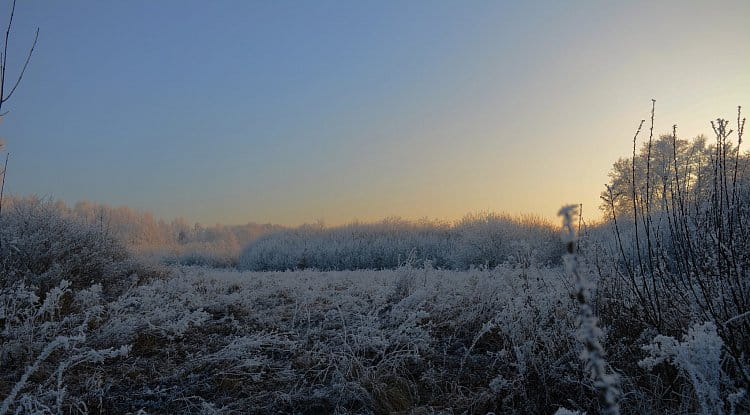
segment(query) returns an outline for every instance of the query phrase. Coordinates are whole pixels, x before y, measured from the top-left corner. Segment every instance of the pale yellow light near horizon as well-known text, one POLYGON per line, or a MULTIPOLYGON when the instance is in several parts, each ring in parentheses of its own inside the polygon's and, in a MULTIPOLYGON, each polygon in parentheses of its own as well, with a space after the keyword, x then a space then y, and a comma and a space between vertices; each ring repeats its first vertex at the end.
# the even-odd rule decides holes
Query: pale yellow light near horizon
MULTIPOLYGON (((602 220, 599 195, 607 181, 607 173, 618 157, 629 157, 632 150, 632 138, 639 121, 648 117, 650 101, 646 100, 638 110, 617 112, 624 116, 592 120, 583 134, 572 129, 566 133, 560 131, 554 140, 542 147, 536 146, 533 137, 510 144, 497 142, 493 138, 508 132, 474 132, 474 137, 487 137, 476 144, 481 148, 471 150, 448 146, 445 152, 435 153, 420 162, 418 167, 398 169, 399 174, 368 183, 368 188, 360 188, 355 180, 343 180, 347 185, 344 191, 328 192, 318 190, 304 194, 278 194, 268 202, 270 207, 250 213, 229 214, 223 223, 265 222, 292 225, 322 221, 330 227, 356 221, 374 221, 393 216, 413 220, 425 218, 453 221, 473 212, 488 211, 537 216, 556 222, 558 209, 568 203, 583 204, 584 217, 591 221, 602 220), (519 157, 508 157, 503 154, 510 151, 519 157)), ((678 126, 678 136, 691 138, 700 134, 713 138, 709 122, 718 116, 729 118, 736 116, 736 108, 732 102, 740 99, 741 91, 736 91, 723 100, 716 97, 690 105, 687 111, 663 109, 664 101, 657 101, 657 117, 655 135, 667 133, 675 122, 678 126), (723 113, 714 112, 714 107, 723 109, 723 113)), ((648 138, 646 130, 639 137, 639 143, 648 138)), ((568 122, 559 119, 551 122, 565 126, 568 122)), ((391 153, 396 161, 406 160, 391 153)), ((745 87, 744 96, 750 96, 750 91, 745 87)), ((430 136, 433 140, 439 132, 434 132, 430 136)))
MULTIPOLYGON (((357 160, 357 165, 330 175, 330 181, 338 185, 329 191, 312 186, 299 176, 304 183, 296 190, 303 193, 268 192, 275 198, 268 200, 268 207, 249 215, 245 212, 227 215, 228 222, 241 223, 249 220, 294 225, 322 220, 329 225, 343 224, 354 220, 372 221, 393 215, 407 219, 432 218, 456 220, 470 212, 487 211, 537 215, 555 221, 558 209, 565 204, 582 202, 584 216, 589 220, 600 220, 599 195, 608 179, 607 173, 618 157, 629 157, 632 147, 632 138, 640 119, 648 119, 651 101, 645 91, 654 90, 670 98, 664 87, 642 88, 643 94, 633 93, 621 102, 614 100, 603 106, 596 106, 596 102, 607 99, 607 93, 588 93, 581 101, 552 103, 529 112, 538 115, 540 125, 528 124, 528 119, 513 125, 492 122, 492 113, 475 112, 471 118, 446 120, 402 145, 380 152, 372 159, 357 160), (369 169, 376 170, 384 161, 378 157, 389 159, 389 175, 378 174, 366 181, 369 169), (574 110, 569 113, 555 110, 555 105, 574 110), (419 150, 431 145, 434 151, 424 152, 419 150), (305 192, 304 185, 309 184, 312 190, 305 192)), ((710 121, 718 117, 734 119, 737 105, 750 100, 750 81, 726 80, 734 86, 726 89, 722 78, 705 83, 684 100, 668 98, 657 100, 655 135, 670 132, 672 124, 677 124, 679 137, 693 137, 701 133, 712 139, 710 121)), ((639 137, 639 143, 648 138, 645 130, 639 137)), ((402 135, 413 137, 408 130, 402 135)), ((491 109, 493 105, 488 103, 483 107, 491 109)))
MULTIPOLYGON (((17 187, 74 201, 81 198, 145 209, 164 219, 179 217, 207 224, 273 223, 295 225, 321 220, 330 225, 396 216, 407 219, 434 218, 454 221, 471 212, 488 211, 537 215, 554 221, 561 205, 582 203, 585 218, 599 220, 599 197, 612 164, 632 151, 632 136, 640 119, 648 119, 652 98, 656 99, 656 135, 669 132, 676 123, 681 137, 712 136, 709 122, 716 117, 735 118, 738 104, 750 108, 750 1, 729 0, 721 2, 665 1, 545 3, 544 7, 487 5, 480 11, 455 5, 361 6, 342 9, 338 20, 309 20, 281 6, 267 7, 274 24, 238 28, 236 33, 217 23, 211 31, 220 62, 198 66, 166 66, 169 76, 151 79, 148 65, 138 75, 151 82, 150 101, 128 106, 127 117, 141 116, 122 131, 111 125, 112 111, 96 113, 95 89, 78 98, 85 114, 97 114, 96 126, 73 125, 66 134, 85 139, 63 149, 56 140, 47 147, 58 146, 43 163, 28 160, 19 180, 30 182, 17 187), (74 156, 95 164, 97 174, 56 174, 66 171, 63 161, 74 156), (194 106, 182 105, 195 84, 204 85, 208 99, 194 106), (127 134, 138 136, 145 151, 121 144, 127 134), (231 70, 233 75, 221 80, 220 72, 231 70), (291 19, 300 25, 297 31, 286 23, 291 19), (163 109, 165 116, 150 116, 163 109)), ((117 89, 113 74, 98 80, 109 103, 139 95, 117 89)), ((169 21, 182 52, 172 57, 184 59, 190 50, 191 27, 169 21)), ((152 43, 149 63, 168 65, 161 43, 152 43)), ((161 36, 161 22, 143 21, 152 36, 161 36)), ((230 7, 212 17, 219 22, 233 16, 230 7)), ((19 155, 45 153, 36 147, 18 151, 19 155)), ((105 41, 97 53, 108 54, 111 46, 105 41)), ((129 79, 115 64, 110 73, 129 79)), ((138 57, 141 49, 127 50, 138 57)))
MULTIPOLYGON (((518 89, 492 80, 492 74, 478 71, 476 76, 482 80, 453 96, 455 102, 435 106, 428 112, 413 109, 418 115, 361 133, 368 144, 359 158, 326 173, 327 182, 320 186, 306 182, 304 170, 291 175, 291 180, 300 180, 286 191, 269 191, 267 203, 254 203, 255 212, 226 211, 227 222, 255 220, 295 225, 320 219, 331 226, 355 220, 370 221, 392 216, 413 219, 425 217, 455 220, 471 212, 484 210, 537 215, 557 221, 556 212, 562 204, 582 203, 585 218, 600 220, 599 198, 612 163, 632 152, 632 137, 640 120, 649 118, 652 97, 656 99, 655 135, 666 133, 677 123, 679 137, 712 136, 710 121, 718 117, 735 119, 738 104, 750 107, 750 27, 747 23, 750 7, 741 8, 748 14, 730 15, 707 4, 688 4, 682 9, 663 7, 642 15, 610 16, 610 22, 585 22, 589 26, 572 35, 568 27, 558 27, 560 48, 527 58, 530 64, 518 89)), ((484 65, 502 67, 502 57, 485 61, 484 65)), ((640 143, 648 137, 646 129, 639 138, 640 143)), ((541 39, 540 46, 555 39, 541 39)))

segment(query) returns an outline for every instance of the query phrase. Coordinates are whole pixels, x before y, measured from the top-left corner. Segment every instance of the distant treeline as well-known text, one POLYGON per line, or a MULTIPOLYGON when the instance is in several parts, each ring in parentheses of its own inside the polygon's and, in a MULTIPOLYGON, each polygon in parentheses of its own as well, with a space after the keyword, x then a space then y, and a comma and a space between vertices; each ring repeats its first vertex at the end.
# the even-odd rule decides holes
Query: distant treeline
POLYGON ((471 267, 493 267, 505 263, 537 263, 542 265, 558 263, 561 252, 557 226, 542 218, 531 216, 514 216, 487 212, 471 214, 455 222, 423 219, 416 222, 393 217, 372 223, 355 223, 330 228, 320 224, 310 224, 292 228, 269 224, 223 225, 206 226, 189 223, 181 218, 169 222, 155 218, 152 214, 127 207, 116 207, 85 201, 70 206, 61 201, 45 200, 30 196, 5 198, 3 213, 12 215, 15 209, 28 210, 29 206, 36 205, 51 213, 85 224, 102 235, 118 240, 136 257, 158 263, 218 267, 236 267, 252 270, 281 270, 311 268, 320 270, 375 269, 395 268, 404 265, 422 266, 427 260, 435 267, 450 269, 467 269, 471 267))
POLYGON ((28 211, 30 206, 43 206, 45 211, 54 211, 56 215, 74 220, 88 225, 103 235, 120 241, 133 254, 140 258, 169 264, 196 265, 204 265, 218 267, 235 267, 242 248, 262 235, 284 228, 278 225, 250 223, 243 225, 222 225, 204 226, 198 223, 190 224, 183 217, 168 222, 154 217, 151 213, 122 206, 117 207, 86 201, 79 202, 71 207, 62 201, 42 200, 35 196, 21 197, 7 197, 3 203, 3 214, 13 215, 15 210, 28 211))

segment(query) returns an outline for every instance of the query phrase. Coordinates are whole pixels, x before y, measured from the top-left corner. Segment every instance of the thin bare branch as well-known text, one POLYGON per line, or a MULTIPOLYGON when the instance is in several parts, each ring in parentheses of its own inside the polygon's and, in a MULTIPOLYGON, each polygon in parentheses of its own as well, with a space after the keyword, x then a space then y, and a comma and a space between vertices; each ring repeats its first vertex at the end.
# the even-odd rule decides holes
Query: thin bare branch
POLYGON ((18 86, 24 74, 35 48, 37 44, 39 32, 39 28, 37 28, 35 33, 35 37, 21 71, 15 83, 11 89, 7 96, 3 97, 0 101, 0 104, 9 100, 12 95, 18 86))
MULTIPOLYGON (((4 95, 4 89, 6 69, 8 43, 14 15, 16 2, 17 1, 13 0, 10 16, 4 39, 4 45, 2 55, 2 60, 0 63, 0 98, 4 95)), ((0 100, 0 107, 2 103, 2 98, 0 100)))

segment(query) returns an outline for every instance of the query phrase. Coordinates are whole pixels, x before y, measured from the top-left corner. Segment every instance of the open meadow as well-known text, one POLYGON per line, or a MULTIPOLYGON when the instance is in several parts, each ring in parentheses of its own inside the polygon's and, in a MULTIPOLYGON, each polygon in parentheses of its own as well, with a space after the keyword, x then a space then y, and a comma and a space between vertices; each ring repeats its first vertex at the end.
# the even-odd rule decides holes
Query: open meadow
POLYGON ((0 0, 0 415, 346 415, 750 415, 750 165, 744 104, 750 99, 750 0, 571 1, 325 0, 291 2, 262 0, 48 1, 0 0))

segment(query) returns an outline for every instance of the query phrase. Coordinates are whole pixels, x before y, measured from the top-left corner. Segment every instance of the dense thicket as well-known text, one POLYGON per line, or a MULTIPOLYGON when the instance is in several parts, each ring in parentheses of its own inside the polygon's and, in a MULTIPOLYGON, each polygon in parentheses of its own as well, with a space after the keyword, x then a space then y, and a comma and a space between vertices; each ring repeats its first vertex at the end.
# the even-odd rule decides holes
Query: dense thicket
POLYGON ((588 255, 596 256, 596 246, 604 247, 601 267, 602 315, 612 327, 621 324, 623 315, 633 330, 628 336, 635 337, 649 331, 661 336, 680 336, 697 323, 710 325, 721 340, 720 362, 722 376, 710 380, 695 378, 687 362, 677 363, 680 356, 673 356, 671 362, 681 370, 678 374, 659 376, 659 383, 665 388, 673 375, 697 401, 703 400, 701 413, 720 413, 729 407, 705 402, 709 398, 702 389, 709 383, 725 391, 734 391, 733 399, 743 411, 750 411, 747 393, 750 388, 750 186, 749 155, 740 153, 745 123, 738 110, 736 125, 720 118, 712 123, 716 141, 708 146, 704 137, 688 142, 677 139, 676 130, 655 140, 650 137, 645 141, 639 154, 635 152, 637 135, 633 145, 635 159, 624 159, 615 164, 603 207, 609 218, 607 237, 599 238, 588 255))
POLYGON ((319 225, 308 225, 267 234, 246 246, 240 258, 240 267, 249 270, 281 270, 311 268, 322 270, 391 269, 407 264, 420 265, 428 261, 435 267, 462 270, 474 266, 494 267, 504 263, 522 263, 559 264, 562 252, 557 229, 545 220, 535 217, 516 217, 492 213, 481 213, 467 216, 454 223, 424 220, 420 221, 409 221, 393 218, 374 223, 357 223, 336 227, 326 227, 319 225))
POLYGON ((63 215, 59 204, 32 199, 6 201, 0 220, 0 286, 8 286, 20 282, 37 286, 42 293, 57 285, 64 279, 70 282, 74 288, 83 288, 94 284, 113 285, 133 268, 133 263, 127 260, 129 256, 121 241, 105 233, 99 228, 69 216, 63 215))

